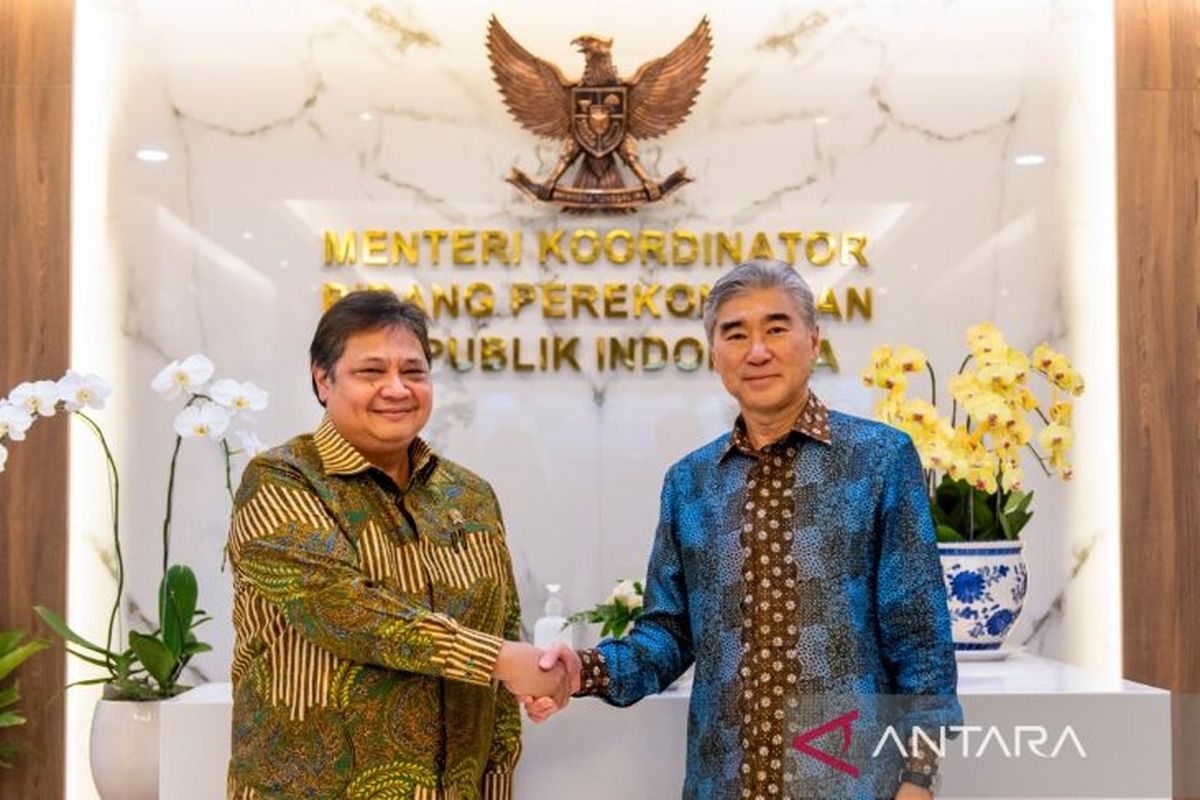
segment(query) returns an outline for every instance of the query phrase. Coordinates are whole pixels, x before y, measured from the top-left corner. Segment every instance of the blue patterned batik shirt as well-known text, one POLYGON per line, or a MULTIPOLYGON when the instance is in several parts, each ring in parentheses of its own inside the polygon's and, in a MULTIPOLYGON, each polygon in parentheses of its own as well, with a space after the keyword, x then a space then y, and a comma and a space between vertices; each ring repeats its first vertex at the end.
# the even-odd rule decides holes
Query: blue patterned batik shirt
POLYGON ((660 518, 647 574, 644 611, 629 635, 580 653, 584 664, 582 692, 623 707, 666 688, 694 662, 684 798, 889 797, 896 789, 901 767, 928 772, 935 766, 930 757, 892 751, 868 759, 858 746, 859 764, 830 768, 841 757, 852 759, 835 744, 812 743, 831 757, 806 759, 793 744, 798 735, 847 712, 856 725, 894 723, 903 742, 915 724, 926 730, 961 724, 947 606, 919 459, 908 435, 884 424, 830 411, 812 393, 789 434, 756 451, 740 417, 733 429, 670 467, 662 490, 660 518), (796 787, 837 786, 817 791, 796 787))

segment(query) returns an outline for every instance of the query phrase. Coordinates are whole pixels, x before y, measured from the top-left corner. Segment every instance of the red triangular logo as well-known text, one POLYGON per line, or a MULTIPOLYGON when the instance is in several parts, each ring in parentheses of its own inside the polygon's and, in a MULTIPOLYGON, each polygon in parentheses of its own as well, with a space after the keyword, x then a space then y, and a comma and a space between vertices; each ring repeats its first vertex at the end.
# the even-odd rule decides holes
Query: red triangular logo
POLYGON ((855 778, 859 778, 859 769, 852 764, 844 760, 812 747, 809 743, 835 730, 841 730, 842 734, 841 756, 845 756, 848 752, 851 742, 853 722, 858 719, 860 712, 856 709, 798 735, 791 744, 793 748, 855 778))

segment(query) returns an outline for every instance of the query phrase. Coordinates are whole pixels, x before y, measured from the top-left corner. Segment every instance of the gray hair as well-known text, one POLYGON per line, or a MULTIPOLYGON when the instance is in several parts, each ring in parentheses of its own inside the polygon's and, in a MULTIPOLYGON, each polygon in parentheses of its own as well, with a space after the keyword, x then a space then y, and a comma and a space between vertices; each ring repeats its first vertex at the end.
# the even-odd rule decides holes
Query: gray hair
POLYGON ((711 289, 704 307, 703 320, 709 346, 713 343, 717 312, 722 304, 736 296, 749 291, 767 289, 780 289, 791 298, 805 325, 811 330, 816 329, 814 295, 806 282, 788 263, 778 260, 758 259, 742 263, 720 278, 711 289))

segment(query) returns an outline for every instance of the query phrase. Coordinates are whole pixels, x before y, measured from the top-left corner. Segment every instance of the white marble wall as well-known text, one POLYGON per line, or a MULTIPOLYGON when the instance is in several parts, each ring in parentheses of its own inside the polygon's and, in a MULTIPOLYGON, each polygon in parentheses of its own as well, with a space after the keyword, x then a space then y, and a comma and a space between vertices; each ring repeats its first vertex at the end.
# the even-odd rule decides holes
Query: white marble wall
MULTIPOLYGON (((273 395, 256 429, 270 444, 314 427, 320 412, 309 391, 305 349, 320 310, 319 285, 336 276, 322 266, 323 229, 630 227, 697 230, 864 230, 871 269, 799 267, 814 285, 873 286, 875 320, 826 325, 844 371, 819 375, 815 388, 836 408, 867 414, 873 401, 856 377, 873 345, 901 341, 927 350, 944 375, 961 359, 965 326, 990 318, 1023 348, 1044 340, 1076 357, 1095 388, 1080 406, 1078 482, 1067 488, 1033 477, 1038 511, 1027 533, 1032 588, 1016 637, 1040 652, 1112 667, 1117 663, 1115 348, 1113 313, 1111 8, 1088 0, 741 2, 395 2, 391 0, 211 0, 207 3, 108 1, 78 7, 74 366, 104 371, 119 384, 109 411, 126 480, 124 531, 135 603, 149 603, 161 555, 158 539, 173 412, 148 390, 149 379, 167 360, 202 350, 222 374, 256 381, 273 395), (500 179, 512 165, 544 175, 557 150, 521 130, 505 111, 489 74, 483 43, 487 18, 493 11, 524 46, 577 75, 583 63, 568 41, 584 31, 614 36, 614 60, 624 75, 674 46, 707 13, 716 42, 708 80, 689 121, 668 136, 643 146, 644 159, 663 175, 684 164, 697 180, 663 203, 620 221, 583 220, 533 205, 500 179), (171 154, 162 164, 139 161, 134 152, 151 146, 171 154), (1022 154, 1042 155, 1040 166, 1015 165, 1022 154), (1073 593, 1072 575, 1091 588, 1073 593)), ((733 407, 709 372, 617 375, 440 373, 430 438, 441 451, 490 479, 502 500, 529 624, 539 614, 544 581, 562 582, 571 608, 595 603, 617 577, 642 575, 665 467, 730 424, 733 407)), ((194 441, 184 446, 172 558, 192 565, 201 577, 203 605, 217 617, 204 631, 216 650, 195 663, 205 678, 226 676, 232 642, 229 579, 219 568, 228 510, 216 451, 194 441)), ((529 255, 519 270, 358 270, 371 279, 434 281, 634 281, 651 273, 629 266, 539 268, 529 255)), ((75 513, 72 613, 81 626, 95 620, 107 588, 92 553, 104 548, 102 518, 75 513)), ((669 339, 700 332, 699 322, 547 322, 530 315, 487 322, 496 336, 655 332, 669 339)), ((77 464, 72 508, 95 510, 95 477, 77 464)), ((711 282, 717 271, 666 266, 653 279, 711 282)), ((436 325, 442 335, 471 335, 466 320, 436 325)))

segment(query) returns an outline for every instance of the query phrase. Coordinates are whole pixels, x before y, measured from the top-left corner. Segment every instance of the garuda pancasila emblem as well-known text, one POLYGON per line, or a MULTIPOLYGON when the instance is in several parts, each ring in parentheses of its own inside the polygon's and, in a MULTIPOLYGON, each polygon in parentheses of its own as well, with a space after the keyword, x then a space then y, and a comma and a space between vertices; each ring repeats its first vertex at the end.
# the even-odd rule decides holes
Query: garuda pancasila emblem
POLYGON ((489 24, 487 45, 493 73, 509 111, 524 128, 540 136, 564 141, 563 150, 552 173, 544 183, 536 183, 516 167, 506 179, 533 199, 559 204, 570 210, 618 211, 658 200, 691 180, 682 168, 656 183, 638 159, 635 142, 662 136, 683 122, 694 104, 704 79, 713 43, 707 18, 703 18, 691 34, 668 54, 645 63, 629 80, 621 80, 611 59, 612 40, 586 34, 572 41, 587 59, 581 79, 569 82, 558 67, 525 51, 493 15, 489 24), (582 155, 583 161, 571 186, 559 186, 560 178, 582 155), (618 156, 640 182, 635 186, 625 186, 617 161, 618 156))

